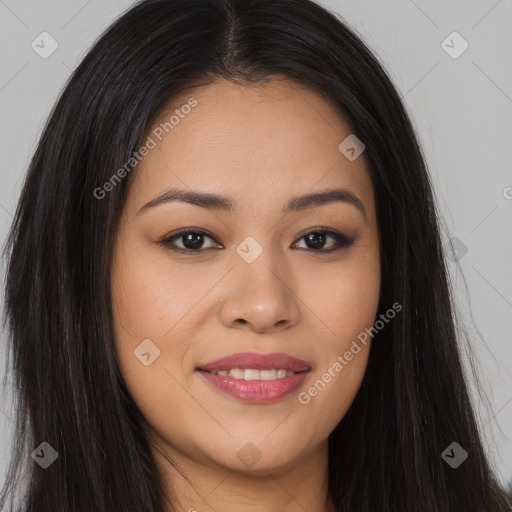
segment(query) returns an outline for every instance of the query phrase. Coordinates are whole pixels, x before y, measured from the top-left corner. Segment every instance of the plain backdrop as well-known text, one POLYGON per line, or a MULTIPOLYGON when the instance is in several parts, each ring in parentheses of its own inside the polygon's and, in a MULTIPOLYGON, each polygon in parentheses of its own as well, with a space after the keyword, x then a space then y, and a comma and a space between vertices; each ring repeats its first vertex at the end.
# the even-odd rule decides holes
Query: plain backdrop
MULTIPOLYGON (((424 149, 446 229, 443 233, 444 243, 453 242, 454 251, 448 261, 458 305, 478 359, 479 373, 486 396, 473 393, 479 419, 488 449, 502 483, 512 483, 512 146, 512 0, 494 0, 386 0, 324 0, 322 4, 341 15, 372 48, 386 68, 403 97, 424 149)), ((0 175, 0 241, 3 245, 19 195, 23 178, 43 125, 68 76, 95 40, 113 20, 134 3, 128 0, 46 0, 0 0, 0 49, 1 55, 0 96, 2 157, 0 175), (45 37, 47 49, 56 44, 58 49, 44 59, 31 46, 45 37)), ((13 434, 11 390, 9 382, 0 401, 0 481, 4 481, 9 447, 13 434)), ((3 331, 0 341, 0 379, 4 376, 6 335, 3 331)))

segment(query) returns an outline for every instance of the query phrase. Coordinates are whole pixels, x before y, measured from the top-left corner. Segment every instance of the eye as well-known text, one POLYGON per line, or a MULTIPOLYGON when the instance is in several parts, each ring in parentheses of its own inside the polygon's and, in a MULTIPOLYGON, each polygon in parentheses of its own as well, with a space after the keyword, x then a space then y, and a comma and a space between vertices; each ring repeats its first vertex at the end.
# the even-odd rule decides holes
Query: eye
MULTIPOLYGON (((211 240, 215 240, 203 230, 195 228, 187 228, 174 235, 165 238, 158 243, 163 246, 175 252, 190 254, 194 252, 202 252, 205 248, 201 248, 205 238, 209 238, 211 240), (180 240, 184 247, 177 247, 174 243, 175 240, 180 240)), ((215 247, 207 247, 208 250, 215 247)))
MULTIPOLYGON (((207 247, 203 247, 206 238, 216 242, 214 238, 203 230, 196 228, 188 228, 170 236, 165 238, 158 242, 162 246, 174 252, 183 253, 189 255, 196 253, 200 253, 208 249, 217 248, 222 248, 213 246, 207 247), (177 246, 175 241, 179 241, 183 246, 177 246)), ((307 247, 305 248, 317 253, 330 253, 352 245, 355 239, 354 237, 348 237, 339 232, 324 228, 316 228, 302 236, 299 241, 304 239, 307 247), (329 249, 322 248, 330 237, 334 242, 329 249)))
POLYGON ((348 237, 343 234, 342 233, 325 228, 315 228, 314 230, 310 231, 302 237, 300 240, 304 239, 307 247, 306 248, 318 253, 327 253, 334 252, 348 246, 352 245, 355 240, 355 237, 348 237), (323 248, 328 238, 334 239, 334 245, 327 249, 323 248))

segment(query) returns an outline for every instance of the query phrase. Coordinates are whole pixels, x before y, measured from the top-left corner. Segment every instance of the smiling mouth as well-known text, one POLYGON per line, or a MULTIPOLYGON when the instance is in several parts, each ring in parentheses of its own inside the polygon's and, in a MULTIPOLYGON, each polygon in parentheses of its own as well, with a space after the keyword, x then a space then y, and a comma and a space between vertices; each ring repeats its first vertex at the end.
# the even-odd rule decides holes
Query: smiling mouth
POLYGON ((243 402, 266 404, 278 401, 289 395, 304 382, 311 370, 310 363, 284 353, 270 353, 244 352, 232 354, 200 366, 195 369, 215 390, 243 402))

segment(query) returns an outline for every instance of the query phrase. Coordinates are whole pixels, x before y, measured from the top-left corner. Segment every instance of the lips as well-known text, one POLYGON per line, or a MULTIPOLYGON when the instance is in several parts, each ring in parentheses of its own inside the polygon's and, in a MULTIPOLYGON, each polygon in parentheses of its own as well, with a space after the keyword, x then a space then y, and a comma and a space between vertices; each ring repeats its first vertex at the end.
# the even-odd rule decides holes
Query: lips
POLYGON ((261 404, 275 402, 285 397, 301 385, 311 370, 309 363, 283 353, 260 354, 252 352, 245 352, 231 355, 208 363, 197 368, 206 381, 218 390, 241 401, 261 404))

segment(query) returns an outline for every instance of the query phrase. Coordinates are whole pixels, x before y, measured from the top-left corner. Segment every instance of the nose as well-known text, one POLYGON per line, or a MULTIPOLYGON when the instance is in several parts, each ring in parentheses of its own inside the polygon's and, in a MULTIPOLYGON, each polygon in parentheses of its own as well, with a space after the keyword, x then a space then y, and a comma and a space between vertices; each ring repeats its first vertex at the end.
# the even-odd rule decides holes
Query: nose
POLYGON ((258 333, 269 332, 290 328, 298 322, 300 311, 299 304, 300 300, 293 289, 294 280, 289 271, 285 271, 283 265, 276 267, 274 260, 270 258, 269 251, 264 251, 262 255, 255 261, 250 264, 240 260, 230 274, 226 294, 221 309, 221 319, 225 326, 232 328, 244 329, 258 333))

